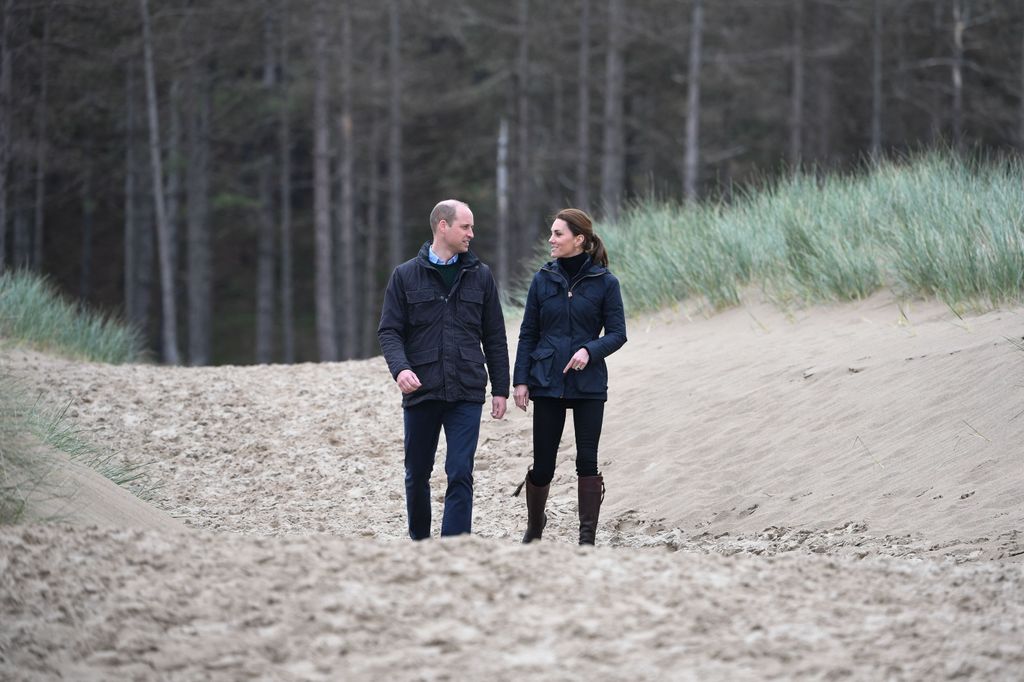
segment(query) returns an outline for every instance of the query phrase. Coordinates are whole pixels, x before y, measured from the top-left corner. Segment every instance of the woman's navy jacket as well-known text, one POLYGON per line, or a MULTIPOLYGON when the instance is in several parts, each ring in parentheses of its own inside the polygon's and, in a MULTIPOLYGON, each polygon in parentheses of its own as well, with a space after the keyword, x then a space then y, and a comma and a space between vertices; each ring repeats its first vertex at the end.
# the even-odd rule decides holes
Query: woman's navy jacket
POLYGON ((605 358, 626 343, 624 309, 618 280, 605 268, 595 264, 588 257, 577 275, 570 281, 566 272, 556 261, 547 262, 534 276, 529 290, 520 332, 513 377, 513 385, 527 384, 531 397, 548 397, 572 399, 607 399, 608 374, 605 358), (589 351, 590 361, 582 371, 571 370, 563 375, 563 370, 575 352, 584 347, 589 351))
POLYGON ((504 320, 495 282, 489 268, 470 252, 460 254, 459 270, 451 289, 447 290, 441 275, 428 261, 429 242, 423 245, 416 257, 398 266, 394 271, 386 289, 378 335, 382 350, 393 378, 406 368, 414 371, 422 384, 421 388, 410 394, 403 395, 403 406, 408 407, 429 400, 484 402, 489 369, 493 396, 507 397, 509 393, 509 363, 504 320))

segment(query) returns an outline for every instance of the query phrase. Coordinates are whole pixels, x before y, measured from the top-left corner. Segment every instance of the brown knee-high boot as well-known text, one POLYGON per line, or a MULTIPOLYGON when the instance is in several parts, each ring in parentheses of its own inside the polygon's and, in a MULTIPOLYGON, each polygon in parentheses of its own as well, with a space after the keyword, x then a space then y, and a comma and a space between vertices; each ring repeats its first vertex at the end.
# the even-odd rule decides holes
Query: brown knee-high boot
POLYGON ((522 541, 523 545, 535 540, 540 540, 546 523, 545 507, 550 487, 550 483, 544 486, 537 486, 532 482, 529 469, 523 483, 516 490, 513 496, 517 496, 525 484, 528 513, 528 525, 522 541))
POLYGON ((580 524, 579 545, 594 545, 600 510, 605 491, 603 481, 603 475, 578 477, 578 504, 580 524))

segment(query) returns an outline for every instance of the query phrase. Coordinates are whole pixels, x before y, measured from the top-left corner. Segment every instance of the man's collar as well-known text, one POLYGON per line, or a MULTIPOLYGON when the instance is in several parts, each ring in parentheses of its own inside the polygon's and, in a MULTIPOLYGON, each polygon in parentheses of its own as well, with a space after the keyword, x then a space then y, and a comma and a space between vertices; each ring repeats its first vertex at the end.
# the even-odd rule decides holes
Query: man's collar
POLYGON ((431 245, 428 249, 428 258, 431 263, 439 265, 453 265, 459 260, 459 253, 454 254, 449 260, 445 261, 440 258, 433 250, 431 245))

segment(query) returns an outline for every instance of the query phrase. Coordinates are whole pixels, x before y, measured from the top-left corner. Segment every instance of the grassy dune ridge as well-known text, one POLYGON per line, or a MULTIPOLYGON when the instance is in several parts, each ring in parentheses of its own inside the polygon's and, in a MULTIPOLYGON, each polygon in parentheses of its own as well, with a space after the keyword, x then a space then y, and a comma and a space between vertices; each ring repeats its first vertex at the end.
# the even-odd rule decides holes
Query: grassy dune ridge
MULTIPOLYGON (((740 304, 743 291, 758 287, 768 299, 784 306, 862 299, 885 287, 901 296, 936 297, 955 309, 988 309, 1003 303, 1021 301, 1024 288, 1024 162, 1017 157, 962 160, 948 153, 932 152, 907 160, 878 162, 862 173, 816 176, 804 174, 779 179, 728 204, 641 203, 628 209, 618 223, 595 226, 604 240, 630 312, 648 311, 694 299, 717 311, 740 304)), ((525 285, 512 293, 512 300, 520 305, 525 298, 525 285)), ((536 260, 547 260, 545 248, 536 260)))
MULTIPOLYGON (((22 518, 28 497, 46 488, 52 464, 39 459, 40 445, 56 450, 94 469, 118 484, 135 483, 137 488, 146 475, 140 466, 123 464, 113 454, 90 442, 85 434, 68 423, 65 417, 68 405, 47 405, 11 377, 0 373, 0 523, 12 523, 22 518)), ((119 364, 141 360, 144 356, 142 335, 136 330, 116 319, 65 301, 46 278, 24 271, 9 271, 0 276, 0 341, 77 359, 119 364)))
POLYGON ((54 353, 70 358, 117 364, 140 361, 145 356, 143 335, 134 327, 114 317, 91 310, 65 300, 47 278, 23 270, 10 270, 0 275, 0 340, 12 341, 37 350, 54 353))

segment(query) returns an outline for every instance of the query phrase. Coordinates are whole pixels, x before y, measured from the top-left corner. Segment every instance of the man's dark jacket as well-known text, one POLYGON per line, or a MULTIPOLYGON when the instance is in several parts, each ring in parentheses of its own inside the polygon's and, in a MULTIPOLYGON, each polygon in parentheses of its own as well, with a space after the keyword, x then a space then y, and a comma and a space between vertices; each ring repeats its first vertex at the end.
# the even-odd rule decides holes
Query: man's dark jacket
POLYGON ((509 396, 509 362, 504 321, 496 285, 490 269, 471 252, 460 254, 457 264, 459 269, 451 289, 447 291, 441 274, 428 260, 430 243, 426 242, 416 257, 398 266, 394 271, 387 286, 378 333, 379 342, 393 378, 406 369, 411 369, 423 385, 413 393, 403 395, 403 407, 409 407, 428 400, 484 402, 489 369, 493 396, 509 396))
POLYGON ((624 309, 618 280, 605 268, 593 263, 588 257, 572 281, 556 260, 546 263, 534 276, 528 294, 521 327, 514 371, 513 385, 527 384, 531 398, 546 397, 573 399, 607 399, 608 373, 605 358, 627 342, 624 309), (591 358, 584 370, 562 373, 577 350, 586 347, 591 358))

